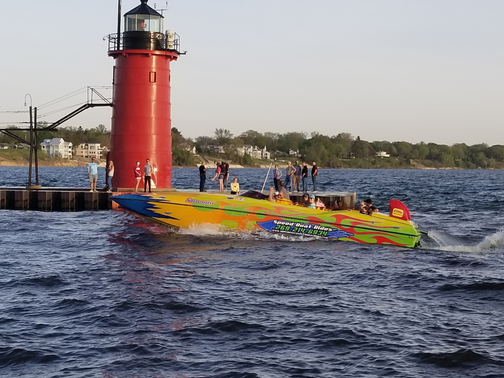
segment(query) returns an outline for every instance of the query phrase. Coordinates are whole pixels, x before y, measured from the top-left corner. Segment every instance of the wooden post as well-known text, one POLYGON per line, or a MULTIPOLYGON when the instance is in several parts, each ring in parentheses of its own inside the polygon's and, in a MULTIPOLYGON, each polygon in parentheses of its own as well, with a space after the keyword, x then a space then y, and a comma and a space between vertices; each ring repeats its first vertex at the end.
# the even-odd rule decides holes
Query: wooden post
POLYGON ((29 111, 30 126, 29 139, 30 150, 29 157, 29 170, 28 185, 30 188, 32 181, 32 170, 33 150, 33 124, 32 111, 32 107, 30 104, 29 111))

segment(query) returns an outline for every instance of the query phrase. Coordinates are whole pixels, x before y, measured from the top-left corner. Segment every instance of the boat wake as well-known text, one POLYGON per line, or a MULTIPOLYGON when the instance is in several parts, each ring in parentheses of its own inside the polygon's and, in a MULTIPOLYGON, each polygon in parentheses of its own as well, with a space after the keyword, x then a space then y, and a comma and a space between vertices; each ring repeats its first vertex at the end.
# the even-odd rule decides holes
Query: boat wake
POLYGON ((424 248, 434 249, 446 251, 471 252, 484 252, 486 251, 504 248, 504 229, 493 234, 487 236, 479 243, 475 245, 463 245, 460 240, 453 236, 436 231, 429 231, 427 236, 429 240, 424 244, 424 248))

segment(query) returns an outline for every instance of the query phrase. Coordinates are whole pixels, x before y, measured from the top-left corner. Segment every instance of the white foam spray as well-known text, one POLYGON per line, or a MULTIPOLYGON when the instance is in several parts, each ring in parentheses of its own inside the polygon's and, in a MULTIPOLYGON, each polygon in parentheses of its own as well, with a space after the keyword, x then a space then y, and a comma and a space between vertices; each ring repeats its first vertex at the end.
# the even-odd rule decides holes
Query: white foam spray
POLYGON ((453 236, 434 231, 428 231, 428 237, 434 241, 438 245, 434 246, 425 245, 428 248, 446 251, 473 252, 482 252, 504 248, 504 230, 501 230, 493 234, 487 236, 479 243, 475 245, 465 245, 456 240, 457 238, 453 236))
POLYGON ((299 235, 292 235, 284 233, 276 233, 263 230, 243 231, 233 231, 223 226, 207 223, 205 224, 197 224, 184 229, 179 229, 177 232, 182 235, 205 236, 212 236, 219 237, 224 236, 229 238, 245 240, 274 240, 299 242, 300 241, 305 241, 322 240, 314 237, 299 235))

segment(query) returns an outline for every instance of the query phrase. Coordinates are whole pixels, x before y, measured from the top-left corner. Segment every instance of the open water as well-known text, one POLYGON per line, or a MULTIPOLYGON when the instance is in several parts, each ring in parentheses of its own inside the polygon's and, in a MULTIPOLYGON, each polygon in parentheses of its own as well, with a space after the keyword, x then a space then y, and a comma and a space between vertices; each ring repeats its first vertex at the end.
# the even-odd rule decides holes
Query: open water
MULTIPOLYGON (((386 212, 389 198, 398 198, 408 205, 414 219, 427 234, 420 249, 407 249, 273 235, 239 235, 203 228, 175 232, 123 211, 56 213, 0 210, 0 377, 177 377, 247 378, 328 377, 504 377, 504 175, 503 171, 463 170, 320 170, 319 184, 322 190, 356 191, 360 200, 372 195, 375 204, 386 212)), ((39 168, 42 186, 88 186, 85 168, 39 168)), ((230 176, 238 176, 243 189, 261 189, 267 169, 233 169, 230 176)), ((26 185, 27 168, 0 167, 0 186, 26 185)), ((173 186, 188 189, 198 185, 197 169, 173 169, 173 186)))

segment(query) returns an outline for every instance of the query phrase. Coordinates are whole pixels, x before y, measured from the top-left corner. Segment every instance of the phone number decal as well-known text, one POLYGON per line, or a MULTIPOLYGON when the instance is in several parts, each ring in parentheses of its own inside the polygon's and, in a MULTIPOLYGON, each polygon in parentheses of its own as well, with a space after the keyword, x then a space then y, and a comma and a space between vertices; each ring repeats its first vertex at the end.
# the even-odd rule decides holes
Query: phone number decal
POLYGON ((331 227, 321 226, 317 224, 295 222, 291 222, 283 220, 270 220, 272 221, 260 222, 256 222, 260 227, 268 231, 313 236, 319 236, 338 239, 339 238, 353 236, 353 234, 331 227))

